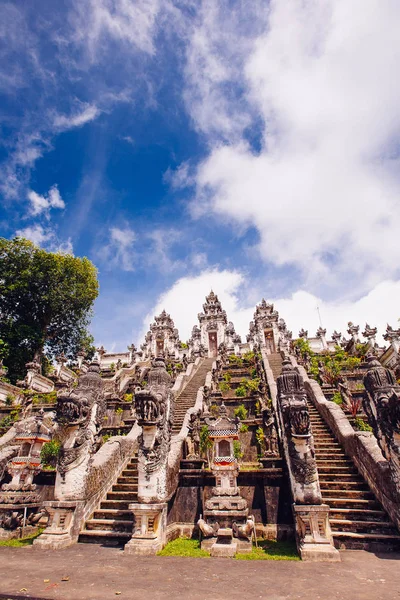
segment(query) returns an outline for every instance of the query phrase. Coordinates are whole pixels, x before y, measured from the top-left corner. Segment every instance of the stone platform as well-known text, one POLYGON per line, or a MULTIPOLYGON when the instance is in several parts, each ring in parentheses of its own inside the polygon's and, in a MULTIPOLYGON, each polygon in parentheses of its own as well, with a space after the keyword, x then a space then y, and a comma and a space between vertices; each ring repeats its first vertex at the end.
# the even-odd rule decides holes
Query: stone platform
POLYGON ((286 561, 240 561, 215 558, 153 557, 127 556, 120 549, 109 548, 96 544, 81 544, 61 550, 36 552, 34 547, 18 548, 0 548, 0 569, 1 585, 0 598, 27 598, 43 600, 108 600, 112 598, 146 600, 150 597, 160 600, 183 597, 187 600, 202 600, 206 597, 215 600, 243 600, 244 597, 275 600, 308 600, 313 597, 325 600, 347 598, 353 600, 385 600, 398 598, 400 586, 400 554, 375 554, 362 551, 341 551, 342 562, 338 563, 314 563, 286 561), (65 576, 69 577, 68 581, 60 581, 65 576))

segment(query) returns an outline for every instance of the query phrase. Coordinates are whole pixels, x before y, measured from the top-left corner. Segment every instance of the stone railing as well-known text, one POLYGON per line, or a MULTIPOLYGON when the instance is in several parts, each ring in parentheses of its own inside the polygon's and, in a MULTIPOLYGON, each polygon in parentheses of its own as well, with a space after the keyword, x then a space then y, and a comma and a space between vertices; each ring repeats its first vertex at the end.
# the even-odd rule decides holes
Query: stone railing
POLYGON ((46 549, 57 549, 66 547, 76 542, 85 521, 107 495, 118 476, 126 466, 138 446, 138 438, 142 429, 135 424, 127 436, 116 436, 108 440, 94 456, 86 477, 84 494, 74 500, 57 500, 44 503, 49 515, 49 523, 43 534, 34 541, 35 547, 46 549))
POLYGON ((314 444, 307 404, 304 380, 289 360, 283 360, 282 371, 276 382, 269 364, 268 355, 262 353, 263 362, 274 410, 277 417, 280 439, 287 468, 293 502, 292 506, 296 532, 296 540, 299 553, 303 560, 320 561, 340 561, 340 555, 334 547, 329 520, 329 506, 323 503, 321 494, 317 467, 315 459, 314 444))
POLYGON ((42 375, 38 373, 32 371, 28 371, 26 382, 27 388, 35 391, 41 393, 48 393, 54 391, 54 382, 42 375))
POLYGON ((85 506, 83 519, 86 519, 106 496, 110 490, 120 472, 124 469, 138 447, 138 438, 142 430, 136 423, 127 436, 116 436, 109 439, 94 456, 93 461, 90 467, 87 477, 85 500, 85 506))
POLYGON ((61 382, 66 383, 77 380, 78 377, 77 377, 76 373, 64 365, 62 365, 57 371, 58 380, 61 382))
POLYGON ((12 404, 17 404, 21 403, 24 397, 23 392, 20 388, 9 383, 0 381, 0 403, 6 404, 7 398, 14 398, 12 404))
POLYGON ((357 468, 368 484, 395 524, 400 530, 400 506, 396 499, 396 489, 390 475, 390 470, 388 462, 383 456, 375 437, 372 433, 368 432, 355 431, 340 406, 326 399, 319 384, 314 380, 309 378, 303 366, 298 366, 296 360, 292 357, 292 363, 303 378, 309 398, 344 449, 345 453, 352 459, 357 468))

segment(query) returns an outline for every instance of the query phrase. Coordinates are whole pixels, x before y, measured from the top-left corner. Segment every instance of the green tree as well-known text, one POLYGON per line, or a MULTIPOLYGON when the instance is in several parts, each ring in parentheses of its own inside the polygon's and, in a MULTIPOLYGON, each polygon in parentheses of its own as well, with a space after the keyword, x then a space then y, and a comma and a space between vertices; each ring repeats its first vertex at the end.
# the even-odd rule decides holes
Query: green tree
POLYGON ((94 301, 98 294, 97 270, 87 258, 79 258, 68 254, 48 252, 36 246, 30 241, 18 237, 10 241, 0 237, 0 338, 8 347, 8 356, 5 361, 10 380, 14 382, 25 375, 25 363, 33 359, 35 354, 46 355, 50 360, 62 351, 71 359, 81 347, 89 348, 93 340, 87 330, 94 301))

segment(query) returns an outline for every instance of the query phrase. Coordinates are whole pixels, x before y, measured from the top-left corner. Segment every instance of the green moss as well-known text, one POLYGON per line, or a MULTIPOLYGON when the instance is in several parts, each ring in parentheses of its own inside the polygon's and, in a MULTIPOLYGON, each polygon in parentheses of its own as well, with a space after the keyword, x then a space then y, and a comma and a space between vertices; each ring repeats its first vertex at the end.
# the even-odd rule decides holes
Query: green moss
POLYGON ((199 557, 208 558, 210 557, 209 553, 201 549, 200 545, 200 541, 197 539, 191 539, 183 537, 184 538, 178 538, 168 543, 164 548, 164 549, 158 552, 158 556, 170 556, 193 557, 199 557))
POLYGON ((298 561, 300 559, 297 553, 295 542, 283 541, 258 540, 258 547, 253 546, 252 552, 244 554, 237 553, 234 559, 239 560, 285 560, 298 561))
POLYGON ((0 547, 23 547, 27 546, 32 545, 33 541, 43 532, 43 529, 39 529, 37 532, 29 536, 23 538, 6 540, 0 541, 0 547))

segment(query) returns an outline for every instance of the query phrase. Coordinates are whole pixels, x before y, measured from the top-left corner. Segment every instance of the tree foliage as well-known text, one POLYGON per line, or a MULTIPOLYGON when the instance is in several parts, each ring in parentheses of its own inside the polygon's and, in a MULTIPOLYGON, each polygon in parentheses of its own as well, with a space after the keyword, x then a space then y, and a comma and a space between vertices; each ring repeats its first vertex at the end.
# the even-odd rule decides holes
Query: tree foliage
POLYGON ((7 345, 8 353, 5 362, 10 380, 14 382, 25 375, 25 363, 33 359, 35 353, 46 354, 48 360, 63 352, 71 359, 82 346, 89 350, 93 340, 87 330, 93 304, 98 294, 97 270, 87 258, 78 258, 68 254, 48 252, 36 246, 30 241, 18 237, 11 240, 0 238, 0 339, 7 345))

